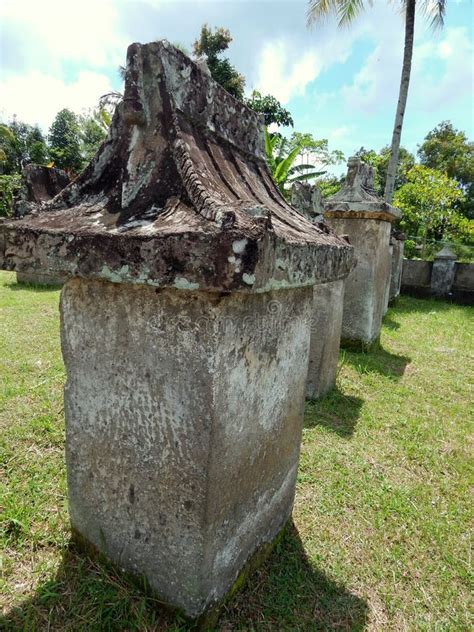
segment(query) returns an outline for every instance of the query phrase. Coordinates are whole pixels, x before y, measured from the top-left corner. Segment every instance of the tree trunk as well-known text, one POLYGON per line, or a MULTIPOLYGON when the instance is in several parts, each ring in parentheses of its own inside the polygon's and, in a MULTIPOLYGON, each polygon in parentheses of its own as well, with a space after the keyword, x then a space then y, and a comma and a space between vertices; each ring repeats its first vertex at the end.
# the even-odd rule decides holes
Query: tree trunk
POLYGON ((405 34, 404 53, 399 95, 392 138, 390 160, 387 172, 384 197, 387 202, 391 203, 393 195, 397 170, 401 135, 409 85, 411 69, 414 37, 416 0, 406 0, 405 34))

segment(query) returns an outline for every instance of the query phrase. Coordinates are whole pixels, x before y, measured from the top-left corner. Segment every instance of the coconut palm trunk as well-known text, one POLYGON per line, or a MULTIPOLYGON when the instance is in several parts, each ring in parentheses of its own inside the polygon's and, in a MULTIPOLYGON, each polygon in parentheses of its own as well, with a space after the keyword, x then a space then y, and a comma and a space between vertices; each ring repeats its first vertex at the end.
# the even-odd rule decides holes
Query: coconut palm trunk
POLYGON ((401 135, 410 79, 414 39, 415 17, 416 0, 406 0, 405 19, 405 34, 404 53, 399 94, 391 145, 391 154, 387 172, 384 196, 385 200, 390 203, 393 197, 397 169, 401 135))

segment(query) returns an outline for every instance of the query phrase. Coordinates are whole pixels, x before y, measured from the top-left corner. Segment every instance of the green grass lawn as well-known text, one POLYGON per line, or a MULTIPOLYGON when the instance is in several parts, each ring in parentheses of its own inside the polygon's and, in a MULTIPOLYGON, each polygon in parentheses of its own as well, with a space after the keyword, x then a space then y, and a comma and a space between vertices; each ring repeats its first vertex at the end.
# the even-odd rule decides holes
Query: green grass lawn
MULTIPOLYGON (((472 309, 446 303, 402 297, 385 318, 381 350, 370 354, 342 353, 337 389, 322 401, 306 405, 302 453, 293 525, 263 568, 255 574, 222 614, 218 630, 465 630, 472 629, 470 593, 470 484, 472 480, 472 393, 468 385, 473 383, 472 309)), ((69 542, 63 445, 64 431, 62 392, 64 374, 59 345, 58 291, 17 285, 13 274, 0 272, 0 382, 2 571, 0 584, 1 630, 174 631, 191 629, 186 623, 157 608, 157 603, 109 569, 78 554, 69 542)))

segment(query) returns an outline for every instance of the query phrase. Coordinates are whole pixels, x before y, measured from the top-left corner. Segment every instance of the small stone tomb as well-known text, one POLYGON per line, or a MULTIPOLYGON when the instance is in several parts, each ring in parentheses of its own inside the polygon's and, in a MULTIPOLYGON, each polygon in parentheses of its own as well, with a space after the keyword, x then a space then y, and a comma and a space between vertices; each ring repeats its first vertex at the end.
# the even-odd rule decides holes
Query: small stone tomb
POLYGON ((400 211, 379 198, 373 190, 373 168, 354 157, 349 159, 347 177, 341 190, 325 201, 325 220, 339 234, 348 235, 350 242, 354 247, 358 264, 345 281, 344 302, 341 341, 341 345, 358 348, 367 348, 378 340, 383 316, 387 307, 391 274, 390 237, 391 225, 393 221, 401 216, 400 211))

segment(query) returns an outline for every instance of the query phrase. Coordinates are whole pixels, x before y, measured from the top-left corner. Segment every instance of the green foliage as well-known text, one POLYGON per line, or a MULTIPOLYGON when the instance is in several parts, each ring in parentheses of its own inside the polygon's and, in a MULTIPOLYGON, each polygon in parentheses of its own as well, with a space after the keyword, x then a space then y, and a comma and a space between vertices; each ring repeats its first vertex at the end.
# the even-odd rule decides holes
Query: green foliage
POLYGON ((11 175, 0 175, 0 217, 9 217, 12 213, 12 205, 14 196, 19 192, 21 185, 21 176, 17 174, 11 175))
POLYGON ((440 171, 428 168, 422 165, 415 165, 407 174, 407 182, 395 193, 394 204, 403 211, 403 217, 400 222, 400 227, 411 237, 419 237, 424 247, 428 241, 449 237, 459 224, 459 215, 454 208, 456 203, 463 199, 463 194, 457 182, 440 171))
POLYGON ((295 164, 298 159, 303 160, 310 156, 321 164, 330 164, 333 155, 327 150, 327 140, 315 140, 310 134, 302 134, 294 132, 290 138, 285 138, 279 134, 271 134, 265 127, 265 147, 267 162, 274 181, 282 193, 286 196, 289 192, 288 188, 293 182, 313 179, 324 174, 326 171, 315 171, 315 165, 308 162, 302 162, 295 164))
POLYGON ((88 163, 96 153, 100 145, 107 135, 107 130, 110 123, 110 114, 103 108, 99 108, 86 115, 80 116, 78 120, 81 142, 81 153, 85 163, 88 163))
POLYGON ((32 126, 13 118, 13 121, 7 125, 0 125, 0 169, 2 173, 9 174, 20 173, 23 165, 29 162, 41 164, 48 160, 48 149, 44 138, 38 126, 32 126))
POLYGON ((454 128, 450 121, 443 121, 431 131, 427 135, 418 150, 418 154, 421 164, 427 167, 444 172, 447 176, 456 180, 462 187, 464 194, 464 199, 458 202, 456 207, 463 216, 474 220, 474 142, 470 142, 465 133, 454 128))
POLYGON ((194 42, 193 49, 195 56, 200 59, 205 59, 212 77, 217 82, 225 88, 228 92, 241 101, 243 100, 245 83, 245 79, 235 68, 228 59, 219 57, 220 54, 228 48, 232 40, 229 30, 222 27, 215 28, 213 32, 206 23, 202 27, 199 39, 194 42))
POLYGON ((280 126, 289 126, 293 127, 293 120, 289 111, 283 107, 277 99, 271 95, 264 96, 259 92, 254 90, 249 98, 245 100, 245 104, 250 108, 255 111, 263 114, 266 126, 273 124, 280 126))
POLYGON ((316 183, 321 192, 322 197, 325 198, 333 195, 339 191, 344 181, 345 177, 343 175, 339 178, 335 176, 329 176, 329 175, 319 179, 316 183))
POLYGON ((81 152, 81 138, 79 121, 77 116, 71 111, 67 109, 63 109, 57 115, 50 129, 49 134, 50 155, 56 166, 74 174, 81 170, 83 163, 81 152))
MULTIPOLYGON (((378 152, 361 147, 355 154, 368 164, 374 166, 374 188, 378 195, 383 197, 386 183, 386 177, 390 159, 391 150, 389 146, 385 146, 378 152)), ((406 183, 406 176, 408 172, 415 164, 415 157, 409 151, 402 147, 400 147, 399 151, 397 171, 395 182, 395 191, 406 183)))

